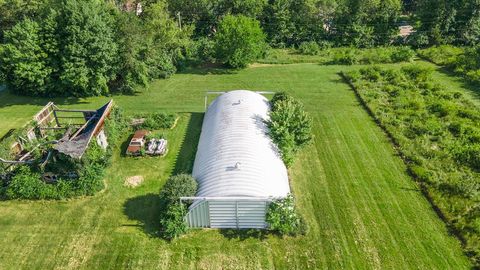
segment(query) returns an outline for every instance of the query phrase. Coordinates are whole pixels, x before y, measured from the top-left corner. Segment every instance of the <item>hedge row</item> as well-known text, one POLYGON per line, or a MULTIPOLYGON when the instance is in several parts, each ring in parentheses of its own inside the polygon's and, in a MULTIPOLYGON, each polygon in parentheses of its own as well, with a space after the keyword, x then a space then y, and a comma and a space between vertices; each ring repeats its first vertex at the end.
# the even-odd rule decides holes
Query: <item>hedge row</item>
POLYGON ((480 196, 480 112, 470 99, 461 92, 447 89, 435 83, 431 77, 431 70, 414 65, 410 65, 399 69, 391 69, 371 67, 349 72, 346 77, 377 121, 383 127, 396 143, 409 171, 419 182, 428 196, 451 226, 458 232, 458 236, 464 240, 466 253, 471 255, 472 259, 476 265, 480 265, 480 207, 478 203, 480 196))

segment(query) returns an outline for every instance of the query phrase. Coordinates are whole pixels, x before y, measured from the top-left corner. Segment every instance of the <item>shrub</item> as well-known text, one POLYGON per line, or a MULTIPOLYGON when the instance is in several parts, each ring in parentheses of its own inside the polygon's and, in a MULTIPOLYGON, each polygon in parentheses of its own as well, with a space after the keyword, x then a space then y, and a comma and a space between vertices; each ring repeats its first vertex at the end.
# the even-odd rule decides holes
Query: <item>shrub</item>
POLYGON ((246 17, 242 15, 235 16, 231 15, 227 15, 222 20, 219 25, 217 33, 215 36, 215 47, 217 59, 231 67, 236 68, 243 68, 264 54, 266 49, 265 36, 260 27, 259 22, 254 19, 246 17))
POLYGON ((334 55, 333 59, 333 63, 340 64, 351 65, 360 63, 359 62, 359 57, 356 49, 348 49, 347 50, 343 50, 337 51, 334 55))
POLYGON ((205 37, 201 37, 203 38, 200 38, 196 41, 194 43, 196 47, 196 57, 200 60, 206 62, 211 62, 215 60, 215 44, 213 40, 209 38, 205 37))
POLYGON ((6 189, 6 195, 8 199, 40 199, 45 192, 44 187, 44 182, 42 182, 40 174, 34 172, 27 166, 21 166, 15 173, 8 186, 6 189))
POLYGON ((300 215, 298 214, 295 206, 295 202, 294 198, 292 194, 288 194, 285 198, 273 200, 268 207, 266 218, 270 230, 275 231, 283 235, 291 235, 306 234, 306 227, 304 222, 300 215))
POLYGON ((161 231, 162 236, 166 239, 170 240, 180 236, 186 233, 188 229, 188 227, 184 219, 187 213, 187 207, 182 203, 176 202, 169 205, 166 211, 160 221, 161 231))
POLYGON ((159 129, 163 129, 172 128, 176 120, 177 116, 174 114, 169 114, 161 112, 160 113, 156 113, 150 114, 146 117, 144 122, 139 126, 140 128, 154 130, 159 129))
POLYGON ((299 46, 298 50, 301 54, 310 55, 316 55, 320 53, 321 49, 319 45, 314 41, 310 41, 308 42, 302 42, 299 46))
POLYGON ((397 62, 407 62, 412 61, 416 54, 415 51, 408 47, 402 46, 400 47, 396 47, 392 52, 390 57, 392 62, 396 63, 397 62))
POLYGON ((163 187, 160 193, 160 198, 169 204, 171 203, 178 202, 179 198, 184 196, 188 197, 189 196, 195 196, 197 189, 197 183, 195 179, 191 175, 185 174, 179 174, 169 178, 166 183, 163 187))
POLYGON ((290 166, 293 162, 295 153, 301 148, 311 141, 312 137, 311 131, 312 125, 312 120, 308 114, 306 113, 302 104, 284 93, 280 93, 273 98, 272 109, 268 123, 269 131, 270 135, 279 148, 282 158, 287 166, 290 166))
POLYGON ((433 69, 432 68, 424 67, 417 65, 409 65, 401 68, 401 71, 407 76, 411 79, 413 79, 419 81, 426 81, 430 78, 433 71, 433 69))
POLYGON ((191 175, 185 174, 179 174, 169 178, 160 192, 160 198, 163 208, 161 216, 160 215, 161 236, 166 239, 173 239, 187 232, 188 228, 185 223, 184 218, 187 213, 187 207, 180 201, 180 197, 188 197, 195 196, 197 189, 197 182, 191 175))
POLYGON ((270 114, 270 119, 267 124, 268 124, 270 135, 279 148, 283 160, 287 166, 293 165, 294 156, 297 151, 312 140, 312 120, 308 114, 305 111, 302 104, 284 93, 279 93, 274 96, 272 100, 272 110, 270 114))

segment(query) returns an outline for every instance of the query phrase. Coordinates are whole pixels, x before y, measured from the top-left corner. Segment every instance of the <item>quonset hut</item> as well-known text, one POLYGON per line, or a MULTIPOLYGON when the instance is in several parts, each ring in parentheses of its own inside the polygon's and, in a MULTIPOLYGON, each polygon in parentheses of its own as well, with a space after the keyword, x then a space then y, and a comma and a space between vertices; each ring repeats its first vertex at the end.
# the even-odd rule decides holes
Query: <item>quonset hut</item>
POLYGON ((287 170, 278 152, 277 148, 267 133, 268 129, 265 122, 269 116, 270 105, 265 97, 255 92, 243 90, 237 90, 222 94, 212 102, 205 115, 193 170, 193 176, 198 182, 199 187, 196 197, 191 198, 193 202, 186 217, 189 227, 232 228, 266 228, 265 216, 268 203, 272 198, 283 198, 290 192, 287 170))

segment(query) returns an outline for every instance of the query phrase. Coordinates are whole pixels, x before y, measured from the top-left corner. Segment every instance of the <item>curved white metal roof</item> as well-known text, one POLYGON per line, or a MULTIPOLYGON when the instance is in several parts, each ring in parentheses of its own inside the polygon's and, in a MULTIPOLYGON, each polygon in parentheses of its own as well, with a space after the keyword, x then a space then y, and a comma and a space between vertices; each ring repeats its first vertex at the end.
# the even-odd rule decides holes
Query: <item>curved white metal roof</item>
POLYGON ((287 170, 279 154, 275 145, 267 133, 268 129, 265 123, 269 116, 269 102, 265 97, 257 93, 245 90, 236 90, 220 95, 209 107, 205 115, 192 175, 197 179, 199 186, 197 197, 285 197, 290 191, 287 170))

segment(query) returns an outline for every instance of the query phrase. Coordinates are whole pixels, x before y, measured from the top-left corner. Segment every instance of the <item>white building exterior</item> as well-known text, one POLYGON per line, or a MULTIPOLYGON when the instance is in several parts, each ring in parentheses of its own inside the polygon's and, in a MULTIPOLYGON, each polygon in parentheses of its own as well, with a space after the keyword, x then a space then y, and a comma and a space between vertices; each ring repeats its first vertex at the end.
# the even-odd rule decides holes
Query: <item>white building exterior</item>
POLYGON ((272 198, 285 197, 290 191, 287 170, 278 152, 277 148, 267 133, 268 129, 265 122, 268 118, 270 108, 268 100, 263 96, 255 92, 243 90, 237 90, 222 94, 212 102, 205 115, 193 170, 193 177, 198 181, 199 187, 194 201, 189 210, 186 219, 190 227, 235 228, 266 228, 265 217, 267 204, 272 198))

